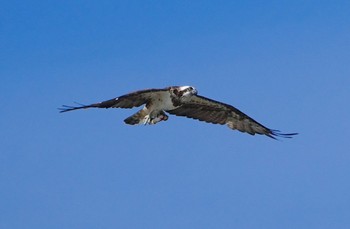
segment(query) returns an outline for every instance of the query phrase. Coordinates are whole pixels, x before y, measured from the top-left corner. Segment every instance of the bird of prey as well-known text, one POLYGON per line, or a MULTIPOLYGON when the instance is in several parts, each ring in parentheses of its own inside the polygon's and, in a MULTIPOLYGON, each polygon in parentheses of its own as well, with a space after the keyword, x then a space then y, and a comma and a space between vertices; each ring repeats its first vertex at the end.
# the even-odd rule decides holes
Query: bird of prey
POLYGON ((290 138, 298 133, 282 133, 277 130, 270 129, 256 121, 233 106, 198 95, 196 89, 191 86, 171 86, 161 89, 151 89, 141 90, 127 94, 105 101, 88 105, 79 104, 79 106, 68 106, 64 105, 60 108, 60 112, 66 112, 80 109, 95 108, 129 108, 138 107, 144 104, 144 107, 136 113, 124 120, 125 123, 130 125, 141 124, 156 124, 159 122, 168 120, 168 116, 166 113, 178 116, 182 116, 214 124, 226 125, 231 129, 247 133, 253 135, 258 134, 265 135, 276 140, 276 137, 290 138))

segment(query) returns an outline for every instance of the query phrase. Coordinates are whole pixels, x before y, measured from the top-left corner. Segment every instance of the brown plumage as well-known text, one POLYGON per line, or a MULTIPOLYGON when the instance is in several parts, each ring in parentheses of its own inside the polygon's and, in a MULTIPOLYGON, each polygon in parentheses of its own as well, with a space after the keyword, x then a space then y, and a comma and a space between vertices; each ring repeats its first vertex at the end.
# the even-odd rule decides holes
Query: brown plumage
POLYGON ((124 120, 125 123, 133 125, 142 123, 145 124, 155 124, 161 121, 166 121, 168 117, 165 112, 173 115, 186 117, 209 123, 224 125, 225 123, 230 129, 234 129, 251 134, 251 135, 260 134, 276 139, 276 137, 290 138, 298 133, 292 133, 286 134, 282 133, 277 130, 270 129, 256 121, 233 106, 217 101, 198 95, 196 88, 189 86, 174 86, 161 89, 150 89, 138 91, 98 103, 88 105, 74 106, 63 106, 60 110, 64 112, 81 109, 92 108, 131 108, 140 106, 145 104, 142 110, 124 120))

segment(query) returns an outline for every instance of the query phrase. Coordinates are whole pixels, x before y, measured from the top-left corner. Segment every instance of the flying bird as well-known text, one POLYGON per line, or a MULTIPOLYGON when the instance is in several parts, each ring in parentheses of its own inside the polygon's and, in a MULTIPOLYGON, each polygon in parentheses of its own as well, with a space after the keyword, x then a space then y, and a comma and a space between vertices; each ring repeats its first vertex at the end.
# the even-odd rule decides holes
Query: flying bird
POLYGON ((125 119, 124 122, 131 125, 142 124, 156 124, 159 122, 168 120, 168 114, 190 118, 214 124, 226 125, 231 129, 247 133, 253 135, 257 134, 264 135, 274 139, 277 137, 290 138, 298 133, 282 133, 277 130, 270 129, 256 121, 233 106, 199 95, 196 89, 191 86, 171 86, 163 89, 151 89, 141 90, 127 94, 105 101, 88 105, 78 104, 80 106, 69 106, 63 105, 60 109, 61 113, 75 110, 91 108, 129 108, 138 107, 144 104, 144 107, 136 113, 125 119))

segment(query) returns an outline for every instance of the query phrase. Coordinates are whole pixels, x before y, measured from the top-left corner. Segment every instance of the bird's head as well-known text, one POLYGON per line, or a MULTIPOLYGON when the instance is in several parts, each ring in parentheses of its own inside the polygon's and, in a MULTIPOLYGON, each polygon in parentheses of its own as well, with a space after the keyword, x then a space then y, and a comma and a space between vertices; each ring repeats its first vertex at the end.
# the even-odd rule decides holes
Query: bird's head
POLYGON ((197 95, 197 91, 194 87, 190 86, 182 86, 178 87, 173 87, 172 91, 174 95, 178 96, 179 97, 189 97, 193 95, 197 95))

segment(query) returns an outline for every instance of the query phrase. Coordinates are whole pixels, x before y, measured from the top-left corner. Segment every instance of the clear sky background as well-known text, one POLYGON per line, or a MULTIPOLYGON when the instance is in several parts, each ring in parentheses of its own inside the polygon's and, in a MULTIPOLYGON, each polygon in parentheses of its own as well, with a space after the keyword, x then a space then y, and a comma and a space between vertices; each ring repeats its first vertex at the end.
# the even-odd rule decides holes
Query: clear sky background
POLYGON ((7 229, 42 228, 237 228, 338 228, 350 228, 350 66, 350 1, 300 1, 35 1, 21 1, 14 0, 0 3, 0 96, 1 102, 0 139, 0 228, 7 229), (138 110, 96 109, 59 114, 57 108, 63 104, 98 102, 144 88, 162 88, 171 85, 191 85, 197 87, 199 94, 233 105, 268 127, 287 132, 300 132, 296 138, 276 141, 264 136, 250 136, 228 128, 173 116, 168 121, 152 126, 127 126, 122 120, 138 110))

